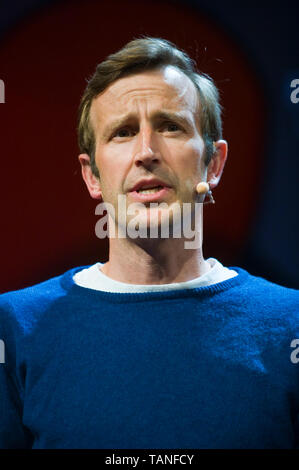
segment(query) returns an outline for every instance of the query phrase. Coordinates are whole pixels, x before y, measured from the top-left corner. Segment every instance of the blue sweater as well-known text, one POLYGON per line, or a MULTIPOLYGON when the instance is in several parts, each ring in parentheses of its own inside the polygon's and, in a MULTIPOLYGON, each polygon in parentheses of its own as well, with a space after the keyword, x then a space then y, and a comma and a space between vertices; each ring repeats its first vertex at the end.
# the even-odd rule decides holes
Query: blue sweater
POLYGON ((238 276, 211 286, 165 292, 135 293, 111 293, 80 287, 74 283, 72 274, 88 266, 80 266, 39 284, 17 291, 0 295, 0 336, 5 346, 5 362, 0 364, 0 448, 104 448, 108 449, 155 448, 292 448, 299 445, 298 415, 299 411, 299 363, 291 359, 291 353, 297 353, 290 345, 292 340, 299 337, 299 292, 251 275, 241 268, 233 267, 238 276))

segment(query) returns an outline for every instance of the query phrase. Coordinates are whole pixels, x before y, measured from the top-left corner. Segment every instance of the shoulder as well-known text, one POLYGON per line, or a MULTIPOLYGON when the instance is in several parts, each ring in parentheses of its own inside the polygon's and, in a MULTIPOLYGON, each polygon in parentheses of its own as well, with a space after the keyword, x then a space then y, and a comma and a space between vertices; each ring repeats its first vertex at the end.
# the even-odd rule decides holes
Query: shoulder
POLYGON ((241 316, 246 316, 251 325, 258 325, 268 330, 270 329, 277 332, 281 330, 296 331, 299 333, 299 290, 282 286, 272 282, 264 278, 250 274, 242 268, 235 267, 231 268, 239 272, 244 281, 236 284, 234 288, 229 291, 228 300, 231 312, 235 313, 239 312, 241 316))
POLYGON ((68 271, 39 283, 33 285, 22 289, 7 292, 0 295, 0 328, 12 327, 17 328, 24 332, 33 328, 36 322, 48 312, 52 310, 55 305, 67 297, 68 291, 62 280, 69 277, 80 268, 73 268, 68 271))
POLYGON ((266 279, 262 277, 253 275, 248 272, 243 268, 238 267, 234 266, 229 268, 237 272, 242 280, 242 282, 238 282, 236 286, 240 292, 249 293, 255 292, 258 296, 262 296, 266 294, 270 296, 269 300, 280 298, 285 299, 285 298, 297 300, 298 302, 299 296, 299 290, 288 287, 282 286, 266 279))
POLYGON ((239 288, 240 294, 244 294, 247 298, 248 301, 255 302, 261 302, 266 304, 285 303, 289 305, 293 305, 298 307, 299 297, 299 290, 283 286, 270 281, 264 278, 249 273, 242 268, 236 267, 231 269, 237 270, 239 274, 247 274, 243 277, 246 282, 240 283, 239 288))

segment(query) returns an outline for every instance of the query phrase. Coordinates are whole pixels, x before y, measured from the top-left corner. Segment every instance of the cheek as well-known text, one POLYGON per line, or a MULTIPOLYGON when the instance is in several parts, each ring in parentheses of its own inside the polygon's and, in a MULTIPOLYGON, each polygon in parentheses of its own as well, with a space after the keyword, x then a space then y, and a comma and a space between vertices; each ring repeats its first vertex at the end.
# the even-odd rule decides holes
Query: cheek
POLYGON ((202 179, 204 170, 203 153, 204 155, 204 143, 198 139, 191 139, 187 142, 183 143, 176 155, 174 166, 175 173, 179 176, 180 183, 179 184, 183 200, 189 200, 193 193, 196 184, 202 179))
POLYGON ((126 152, 124 148, 120 153, 119 149, 110 148, 109 151, 98 149, 96 156, 96 163, 99 170, 101 186, 103 193, 106 197, 106 201, 114 199, 116 194, 122 192, 123 181, 125 177, 127 169, 128 161, 126 158, 126 152))
POLYGON ((190 150, 192 152, 198 156, 199 157, 201 157, 202 156, 204 152, 205 146, 203 139, 198 137, 194 137, 194 138, 189 140, 186 144, 186 145, 190 150))
POLYGON ((123 143, 117 146, 110 145, 109 149, 105 149, 104 151, 98 153, 100 156, 99 160, 99 164, 104 170, 110 171, 113 169, 117 169, 124 168, 128 163, 132 154, 132 143, 123 143))
POLYGON ((179 148, 176 148, 176 153, 175 164, 180 167, 182 172, 190 175, 191 177, 202 170, 203 160, 204 146, 203 141, 196 139, 191 139, 186 142, 182 143, 179 148))
POLYGON ((117 176, 118 172, 115 170, 120 169, 121 162, 125 159, 121 159, 119 153, 112 150, 106 151, 99 148, 96 155, 96 161, 100 174, 103 179, 111 179, 112 174, 114 180, 117 176))

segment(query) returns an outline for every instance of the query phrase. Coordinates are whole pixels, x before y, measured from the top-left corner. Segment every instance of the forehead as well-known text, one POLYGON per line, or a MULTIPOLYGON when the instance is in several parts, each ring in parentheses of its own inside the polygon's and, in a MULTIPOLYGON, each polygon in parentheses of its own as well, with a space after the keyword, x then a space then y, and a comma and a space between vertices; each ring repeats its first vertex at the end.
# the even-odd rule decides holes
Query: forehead
POLYGON ((197 114, 199 105, 198 92, 192 81, 184 73, 172 66, 167 66, 156 70, 148 71, 135 74, 120 78, 111 84, 99 95, 93 100, 91 108, 91 120, 93 124, 101 123, 128 112, 136 111, 137 115, 140 110, 144 109, 148 112, 164 109, 180 111, 197 114))

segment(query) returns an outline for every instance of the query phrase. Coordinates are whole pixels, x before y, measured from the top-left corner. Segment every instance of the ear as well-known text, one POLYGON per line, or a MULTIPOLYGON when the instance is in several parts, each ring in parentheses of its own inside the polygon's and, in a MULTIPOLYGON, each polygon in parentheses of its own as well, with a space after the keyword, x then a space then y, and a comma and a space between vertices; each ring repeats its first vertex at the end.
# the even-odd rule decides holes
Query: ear
POLYGON ((98 199, 103 200, 102 197, 102 193, 101 188, 100 179, 93 174, 90 163, 90 158, 88 154, 80 154, 78 158, 81 166, 81 171, 83 179, 84 180, 89 192, 91 197, 94 199, 98 199))
POLYGON ((219 140, 214 143, 214 148, 215 150, 211 160, 208 166, 207 179, 209 183, 211 189, 215 188, 219 182, 222 174, 227 157, 228 149, 228 143, 224 140, 219 140))

